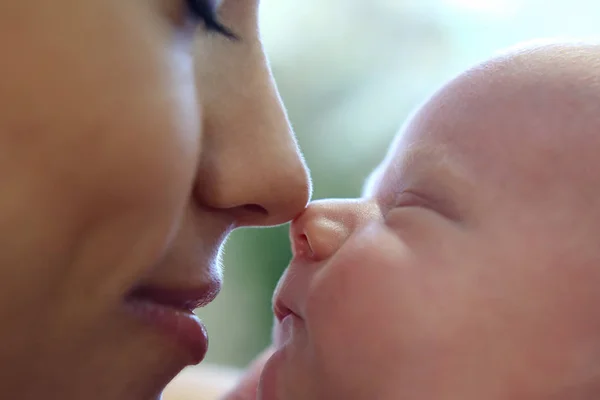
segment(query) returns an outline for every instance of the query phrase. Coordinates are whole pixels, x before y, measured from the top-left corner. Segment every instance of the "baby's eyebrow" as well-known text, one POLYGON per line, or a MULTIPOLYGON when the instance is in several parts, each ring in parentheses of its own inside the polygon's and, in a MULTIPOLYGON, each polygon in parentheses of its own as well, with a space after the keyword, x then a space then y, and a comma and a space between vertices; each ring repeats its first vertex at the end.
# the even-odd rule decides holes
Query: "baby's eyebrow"
POLYGON ((395 190, 399 192, 406 190, 415 190, 420 194, 424 195, 436 205, 437 210, 454 220, 463 220, 467 214, 476 191, 475 171, 470 170, 460 155, 445 146, 428 147, 422 146, 416 146, 407 150, 400 161, 399 169, 396 173, 400 174, 395 190))
POLYGON ((422 190, 436 195, 440 201, 449 201, 456 198, 461 194, 471 192, 474 187, 474 176, 451 150, 445 146, 419 144, 412 145, 396 154, 392 153, 371 173, 363 186, 362 197, 370 197, 379 189, 389 190, 400 193, 407 188, 422 190), (382 183, 386 187, 381 187, 382 183))
POLYGON ((434 146, 417 144, 409 147, 404 153, 399 161, 401 169, 404 175, 416 175, 417 171, 421 175, 440 174, 447 178, 450 178, 452 182, 461 183, 465 183, 472 181, 472 177, 465 167, 464 163, 461 163, 453 152, 445 146, 439 145, 434 146))

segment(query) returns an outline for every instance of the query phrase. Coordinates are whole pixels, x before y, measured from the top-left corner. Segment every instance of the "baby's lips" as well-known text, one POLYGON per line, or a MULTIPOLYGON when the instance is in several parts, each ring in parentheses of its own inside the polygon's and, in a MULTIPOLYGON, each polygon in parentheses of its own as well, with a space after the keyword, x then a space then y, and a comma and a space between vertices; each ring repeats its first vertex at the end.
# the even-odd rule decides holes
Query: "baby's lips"
POLYGON ((282 347, 285 342, 284 333, 282 330, 281 322, 280 322, 276 320, 274 325, 272 338, 273 344, 275 348, 278 348, 282 347))
POLYGON ((276 321, 273 332, 273 343, 275 348, 278 349, 282 347, 288 343, 292 339, 294 331, 294 325, 302 321, 295 313, 290 313, 280 321, 276 321))

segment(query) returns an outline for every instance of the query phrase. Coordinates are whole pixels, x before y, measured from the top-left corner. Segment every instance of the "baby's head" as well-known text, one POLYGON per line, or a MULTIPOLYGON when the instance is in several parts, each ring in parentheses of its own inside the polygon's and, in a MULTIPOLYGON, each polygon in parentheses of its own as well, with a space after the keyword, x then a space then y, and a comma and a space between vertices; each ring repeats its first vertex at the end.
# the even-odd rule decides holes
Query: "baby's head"
POLYGON ((291 226, 295 257, 276 291, 275 306, 280 321, 276 334, 280 349, 266 366, 261 386, 262 399, 309 400, 347 399, 459 400, 576 400, 600 398, 600 46, 560 44, 524 48, 483 63, 456 78, 433 96, 406 124, 381 165, 368 181, 363 198, 349 201, 324 201, 313 204, 291 226))

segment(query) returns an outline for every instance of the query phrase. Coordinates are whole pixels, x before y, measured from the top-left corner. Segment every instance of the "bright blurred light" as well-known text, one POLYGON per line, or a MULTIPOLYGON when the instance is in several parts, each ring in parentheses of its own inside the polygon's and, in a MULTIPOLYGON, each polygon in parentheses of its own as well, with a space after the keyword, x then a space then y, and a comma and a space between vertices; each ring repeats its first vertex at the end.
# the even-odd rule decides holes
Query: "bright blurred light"
POLYGON ((449 7, 463 11, 495 17, 505 17, 511 15, 513 15, 519 11, 521 3, 514 0, 441 0, 442 3, 449 7))

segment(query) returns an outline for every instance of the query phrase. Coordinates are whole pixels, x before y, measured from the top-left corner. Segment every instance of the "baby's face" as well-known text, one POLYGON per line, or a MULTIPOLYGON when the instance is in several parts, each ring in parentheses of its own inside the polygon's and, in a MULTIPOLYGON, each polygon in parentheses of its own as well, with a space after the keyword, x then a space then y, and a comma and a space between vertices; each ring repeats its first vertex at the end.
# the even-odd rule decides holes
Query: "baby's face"
POLYGON ((265 368, 260 391, 263 400, 398 399, 406 400, 591 399, 600 396, 594 380, 600 370, 600 266, 598 185, 592 185, 600 169, 585 160, 596 159, 599 141, 596 137, 580 144, 577 138, 560 134, 570 127, 583 134, 586 128, 568 118, 572 110, 562 108, 557 88, 531 86, 523 90, 539 99, 535 106, 518 92, 527 82, 511 86, 498 79, 498 86, 476 76, 490 74, 490 70, 460 78, 438 94, 408 123, 381 166, 374 172, 361 199, 349 201, 324 201, 313 204, 291 226, 295 257, 280 283, 274 301, 279 320, 274 340, 280 348, 265 368), (550 125, 540 130, 541 117, 550 125), (475 81, 479 89, 466 84, 475 81))

